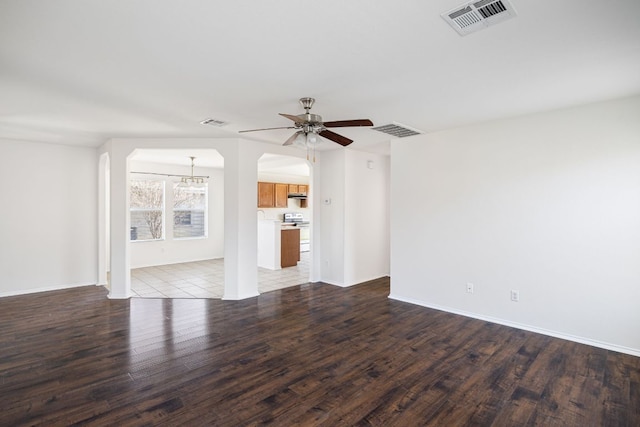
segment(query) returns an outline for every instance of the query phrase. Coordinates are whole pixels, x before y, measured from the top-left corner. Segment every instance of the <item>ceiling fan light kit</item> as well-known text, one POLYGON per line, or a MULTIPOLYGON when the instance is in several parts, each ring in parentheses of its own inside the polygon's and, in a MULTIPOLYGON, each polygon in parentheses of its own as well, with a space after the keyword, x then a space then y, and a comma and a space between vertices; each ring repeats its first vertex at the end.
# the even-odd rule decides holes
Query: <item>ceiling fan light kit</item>
POLYGON ((374 125, 369 119, 346 120, 323 122, 322 117, 317 114, 311 113, 310 110, 315 103, 315 99, 310 97, 302 97, 299 101, 306 113, 297 115, 278 113, 282 116, 294 122, 294 126, 284 127, 254 129, 241 131, 239 133, 278 129, 298 129, 294 134, 285 141, 283 145, 299 145, 303 143, 306 147, 308 152, 307 157, 309 161, 309 151, 313 149, 313 158, 315 162, 315 146, 320 142, 318 135, 344 146, 351 144, 352 140, 329 130, 327 128, 344 127, 359 127, 363 126, 370 127, 374 125))

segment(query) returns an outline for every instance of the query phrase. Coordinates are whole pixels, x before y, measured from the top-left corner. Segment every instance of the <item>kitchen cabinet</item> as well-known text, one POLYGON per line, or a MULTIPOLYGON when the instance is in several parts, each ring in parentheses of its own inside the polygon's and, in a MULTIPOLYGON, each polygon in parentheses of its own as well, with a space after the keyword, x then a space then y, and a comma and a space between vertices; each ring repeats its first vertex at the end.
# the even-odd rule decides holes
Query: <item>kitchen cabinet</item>
POLYGON ((274 206, 277 208, 286 208, 288 205, 288 190, 289 184, 274 183, 275 189, 275 195, 274 206))
MULTIPOLYGON (((273 183, 267 182, 258 182, 258 208, 288 208, 288 194, 294 193, 307 195, 309 186, 301 184, 273 183)), ((304 208, 308 206, 306 200, 302 199, 300 201, 300 207, 304 208)))
POLYGON ((275 205, 275 187, 274 183, 258 182, 258 208, 273 208, 275 205))
POLYGON ((281 230, 281 268, 287 267, 296 266, 300 258, 300 229, 296 227, 289 227, 281 230))

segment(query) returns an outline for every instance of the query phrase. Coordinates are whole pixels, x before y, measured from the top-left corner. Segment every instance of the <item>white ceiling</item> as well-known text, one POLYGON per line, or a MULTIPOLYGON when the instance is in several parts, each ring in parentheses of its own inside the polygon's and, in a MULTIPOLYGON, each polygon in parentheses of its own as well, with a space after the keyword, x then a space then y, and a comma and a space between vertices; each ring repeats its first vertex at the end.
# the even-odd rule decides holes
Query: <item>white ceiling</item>
MULTIPOLYGON (((96 146, 111 137, 177 137, 238 136, 237 130, 290 125, 289 121, 276 113, 301 114, 298 98, 309 95, 318 99, 312 111, 329 120, 369 118, 377 125, 397 122, 428 132, 488 120, 632 95, 640 93, 640 0, 597 1, 583 0, 511 0, 519 16, 477 33, 461 38, 439 16, 463 2, 456 0, 403 1, 337 0, 214 1, 210 0, 58 0, 54 1, 4 0, 0 3, 0 138, 96 146), (206 117, 230 122, 223 129, 198 124, 206 117)), ((354 140, 354 149, 385 152, 390 137, 370 129, 337 129, 354 140)), ((280 145, 293 131, 284 129, 243 135, 280 145)), ((339 145, 324 141, 325 146, 339 149, 339 145)))

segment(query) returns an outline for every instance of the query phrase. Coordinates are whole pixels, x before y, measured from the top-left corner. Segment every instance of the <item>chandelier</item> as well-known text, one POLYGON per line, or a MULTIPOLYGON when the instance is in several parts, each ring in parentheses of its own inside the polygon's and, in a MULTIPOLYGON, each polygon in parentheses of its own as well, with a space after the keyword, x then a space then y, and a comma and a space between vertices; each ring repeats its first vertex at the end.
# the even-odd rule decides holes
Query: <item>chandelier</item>
POLYGON ((194 163, 195 157, 190 155, 191 163, 191 176, 181 176, 181 178, 179 186, 185 187, 190 186, 195 186, 199 185, 204 184, 205 177, 201 176, 194 176, 194 163))

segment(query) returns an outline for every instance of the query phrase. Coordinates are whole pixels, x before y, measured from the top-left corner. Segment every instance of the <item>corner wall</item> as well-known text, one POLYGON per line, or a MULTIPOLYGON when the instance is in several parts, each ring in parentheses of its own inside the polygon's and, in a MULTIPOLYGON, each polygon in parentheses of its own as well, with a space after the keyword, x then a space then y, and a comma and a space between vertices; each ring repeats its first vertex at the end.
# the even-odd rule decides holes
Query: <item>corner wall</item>
POLYGON ((320 197, 314 196, 319 205, 314 211, 314 220, 320 223, 321 256, 320 261, 321 281, 340 286, 349 286, 389 275, 389 157, 347 149, 323 151, 320 157, 320 188, 314 189, 320 192, 320 197), (372 162, 373 169, 368 168, 368 161, 372 162))
POLYGON ((319 224, 320 260, 320 281, 341 286, 345 286, 344 267, 344 244, 345 223, 344 219, 345 203, 345 150, 322 151, 317 157, 319 165, 315 166, 320 176, 319 184, 314 186, 315 201, 317 205, 314 211, 314 221, 319 224))
POLYGON ((392 142, 391 298, 402 300, 633 354, 640 355, 640 309, 640 112, 640 97, 635 97, 430 134, 392 142), (519 290, 520 302, 510 301, 510 290, 519 290), (474 294, 466 293, 466 283, 474 283, 474 294))
POLYGON ((379 155, 346 149, 345 228, 345 283, 351 285, 389 275, 390 263, 390 254, 389 250, 390 240, 389 224, 390 202, 389 156, 379 155))
POLYGON ((2 140, 0 144, 0 199, 3 207, 0 225, 0 296, 14 295, 97 283, 97 163, 96 149, 33 142, 2 140))

